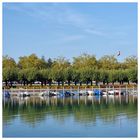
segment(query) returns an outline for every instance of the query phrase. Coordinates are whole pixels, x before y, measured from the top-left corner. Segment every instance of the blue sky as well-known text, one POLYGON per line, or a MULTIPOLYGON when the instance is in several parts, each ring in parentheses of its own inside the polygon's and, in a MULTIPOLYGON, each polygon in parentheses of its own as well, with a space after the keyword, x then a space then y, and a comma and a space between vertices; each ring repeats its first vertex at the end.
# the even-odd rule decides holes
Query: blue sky
POLYGON ((118 61, 122 61, 125 58, 132 55, 137 55, 137 3, 3 3, 3 55, 8 55, 12 57, 17 61, 20 56, 29 55, 33 53, 37 54, 38 57, 45 56, 46 59, 50 58, 56 58, 59 56, 63 56, 70 60, 74 57, 78 56, 84 53, 92 54, 96 56, 98 59, 105 55, 116 55, 118 51, 121 51, 121 55, 117 57, 118 61))

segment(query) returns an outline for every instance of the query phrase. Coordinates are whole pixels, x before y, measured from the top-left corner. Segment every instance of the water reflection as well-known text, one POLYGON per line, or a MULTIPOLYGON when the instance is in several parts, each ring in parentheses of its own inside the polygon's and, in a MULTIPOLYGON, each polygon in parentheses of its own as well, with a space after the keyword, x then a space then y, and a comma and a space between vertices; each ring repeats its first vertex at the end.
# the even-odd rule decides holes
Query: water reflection
POLYGON ((74 97, 64 98, 50 97, 52 98, 44 97, 28 97, 22 98, 16 97, 12 97, 8 99, 3 100, 3 121, 4 125, 8 125, 11 122, 18 117, 23 121, 29 124, 34 125, 39 122, 43 121, 52 117, 58 121, 63 122, 64 120, 68 120, 69 116, 73 116, 75 121, 80 123, 81 124, 87 124, 92 123, 92 124, 96 123, 96 119, 101 119, 103 122, 110 123, 114 122, 121 117, 121 119, 124 118, 130 119, 133 118, 137 118, 137 96, 131 96, 106 96, 102 97, 98 96, 86 97, 88 96, 74 97))

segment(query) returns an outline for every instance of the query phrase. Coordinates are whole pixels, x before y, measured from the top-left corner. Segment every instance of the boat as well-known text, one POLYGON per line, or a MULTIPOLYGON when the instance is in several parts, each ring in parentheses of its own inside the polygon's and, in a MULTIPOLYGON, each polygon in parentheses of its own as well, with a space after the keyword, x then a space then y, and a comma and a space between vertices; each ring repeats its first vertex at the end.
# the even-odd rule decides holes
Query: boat
POLYGON ((44 91, 42 92, 41 93, 40 91, 39 96, 49 96, 49 91, 44 91))
POLYGON ((108 95, 121 95, 121 91, 119 90, 110 90, 109 92, 108 90, 108 95))
POLYGON ((60 93, 56 91, 50 91, 49 94, 49 96, 56 96, 60 95, 60 93))
POLYGON ((79 92, 79 96, 85 96, 89 94, 84 90, 80 90, 79 92))
POLYGON ((66 97, 72 96, 71 95, 71 93, 67 91, 64 93, 65 98, 66 97))
POLYGON ((108 95, 114 95, 115 91, 114 93, 114 90, 110 90, 109 92, 108 90, 108 95))
POLYGON ((93 96, 93 92, 94 93, 92 90, 88 90, 87 93, 88 96, 93 96))
POLYGON ((103 94, 101 90, 97 89, 95 89, 93 91, 95 96, 96 95, 102 95, 103 94))
POLYGON ((9 98, 10 96, 10 95, 9 91, 4 91, 3 94, 4 97, 9 98))
POLYGON ((107 91, 103 90, 102 93, 103 96, 107 96, 108 95, 107 91))
POLYGON ((30 93, 26 91, 25 92, 21 92, 20 91, 19 96, 22 97, 30 96, 30 93))

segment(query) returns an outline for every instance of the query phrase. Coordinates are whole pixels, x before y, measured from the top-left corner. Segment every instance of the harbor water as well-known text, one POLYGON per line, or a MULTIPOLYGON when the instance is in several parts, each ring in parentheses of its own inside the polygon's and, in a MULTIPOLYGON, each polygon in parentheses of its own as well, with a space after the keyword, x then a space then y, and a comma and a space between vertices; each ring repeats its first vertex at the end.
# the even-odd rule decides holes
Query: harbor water
POLYGON ((45 97, 39 96, 21 97, 13 96, 9 98, 3 98, 3 137, 137 137, 137 95, 126 95, 116 96, 111 95, 109 96, 81 96, 59 97, 45 97))

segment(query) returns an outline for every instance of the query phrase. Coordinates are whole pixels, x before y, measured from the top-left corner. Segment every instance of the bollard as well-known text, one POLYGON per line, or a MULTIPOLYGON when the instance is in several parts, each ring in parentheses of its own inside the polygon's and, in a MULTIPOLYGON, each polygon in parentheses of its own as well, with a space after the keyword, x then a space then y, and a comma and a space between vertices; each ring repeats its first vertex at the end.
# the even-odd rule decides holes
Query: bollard
POLYGON ((134 85, 133 87, 133 96, 134 94, 134 85))
POLYGON ((125 96, 127 93, 127 84, 126 87, 126 91, 125 96))
POLYGON ((79 93, 79 85, 78 87, 78 95, 79 93))
POLYGON ((64 93, 64 85, 63 87, 63 95, 64 93))
POLYGON ((119 97, 121 94, 121 87, 119 87, 119 97))
POLYGON ((72 95, 72 88, 70 86, 70 92, 72 95))

